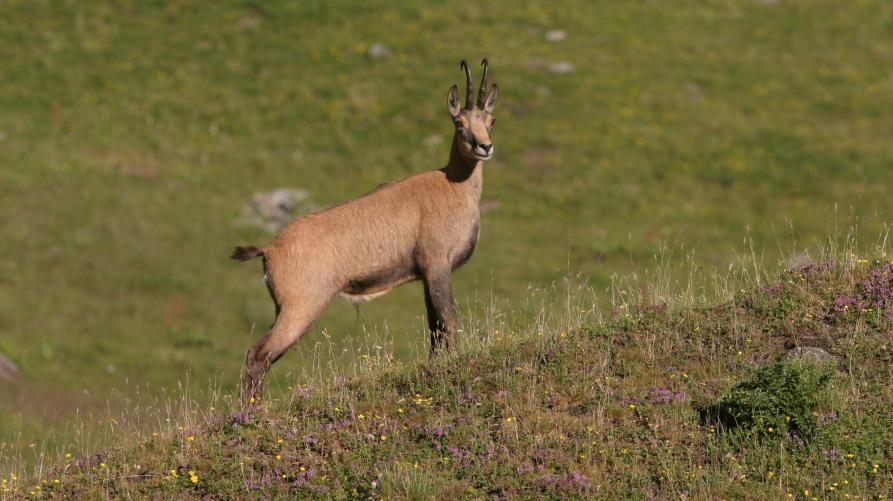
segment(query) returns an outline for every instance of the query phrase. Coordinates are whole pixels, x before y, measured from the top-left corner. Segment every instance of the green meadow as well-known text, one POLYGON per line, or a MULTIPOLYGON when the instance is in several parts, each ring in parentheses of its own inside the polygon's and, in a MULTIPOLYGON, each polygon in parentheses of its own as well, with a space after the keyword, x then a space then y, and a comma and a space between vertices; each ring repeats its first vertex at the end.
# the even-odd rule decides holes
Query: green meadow
MULTIPOLYGON (((201 404, 235 389, 246 348, 266 330, 274 315, 258 262, 239 264, 227 259, 234 245, 267 243, 269 232, 234 224, 252 193, 283 187, 305 188, 318 208, 356 197, 387 181, 445 165, 452 131, 445 103, 448 88, 464 79, 457 63, 488 58, 499 90, 494 159, 485 165, 483 235, 473 258, 453 279, 462 311, 510 311, 520 331, 542 311, 526 305, 533 290, 576 276, 595 292, 588 303, 611 310, 621 280, 643 287, 649 300, 659 299, 654 280, 698 289, 708 276, 748 262, 774 271, 784 256, 818 253, 818 242, 844 234, 868 243, 883 237, 893 206, 893 4, 880 0, 746 0, 606 2, 254 2, 62 2, 14 0, 0 3, 0 304, 0 353, 20 367, 20 377, 0 384, 0 465, 24 470, 70 453, 84 455, 128 440, 107 432, 123 414, 144 416, 128 428, 149 431, 165 419, 151 407, 187 393, 201 404), (697 273, 658 271, 685 260, 697 273), (369 56, 375 43, 390 49, 382 58, 369 56)), ((274 397, 315 377, 352 366, 363 353, 410 365, 427 359, 422 287, 413 283, 358 309, 337 299, 311 334, 273 368, 271 390, 274 397)))

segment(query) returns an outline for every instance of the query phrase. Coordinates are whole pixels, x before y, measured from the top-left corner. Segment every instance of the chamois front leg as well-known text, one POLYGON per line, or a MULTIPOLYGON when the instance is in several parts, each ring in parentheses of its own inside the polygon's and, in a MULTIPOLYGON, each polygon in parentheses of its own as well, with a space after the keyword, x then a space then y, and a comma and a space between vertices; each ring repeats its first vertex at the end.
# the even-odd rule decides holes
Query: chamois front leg
POLYGON ((431 356, 433 357, 442 346, 448 350, 452 349, 455 344, 457 326, 456 311, 451 286, 451 272, 447 269, 427 274, 424 280, 424 288, 428 322, 431 339, 431 356))

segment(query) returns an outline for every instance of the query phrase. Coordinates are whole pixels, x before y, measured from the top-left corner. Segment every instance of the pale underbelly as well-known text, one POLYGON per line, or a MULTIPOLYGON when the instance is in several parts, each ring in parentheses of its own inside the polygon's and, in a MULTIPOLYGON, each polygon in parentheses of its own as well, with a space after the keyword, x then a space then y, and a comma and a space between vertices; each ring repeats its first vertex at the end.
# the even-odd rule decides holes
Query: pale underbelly
POLYGON ((351 294, 344 292, 340 292, 338 295, 342 298, 348 301, 355 303, 362 303, 367 302, 382 296, 389 292, 393 289, 388 289, 366 294, 351 294))

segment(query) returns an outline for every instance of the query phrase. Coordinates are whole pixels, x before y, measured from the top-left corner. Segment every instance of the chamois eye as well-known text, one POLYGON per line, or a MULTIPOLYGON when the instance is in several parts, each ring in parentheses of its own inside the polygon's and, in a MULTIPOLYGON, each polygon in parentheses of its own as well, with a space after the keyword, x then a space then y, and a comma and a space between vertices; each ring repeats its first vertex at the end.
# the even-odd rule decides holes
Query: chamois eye
POLYGON ((492 118, 490 122, 489 128, 490 127, 492 128, 495 124, 495 118, 492 118))

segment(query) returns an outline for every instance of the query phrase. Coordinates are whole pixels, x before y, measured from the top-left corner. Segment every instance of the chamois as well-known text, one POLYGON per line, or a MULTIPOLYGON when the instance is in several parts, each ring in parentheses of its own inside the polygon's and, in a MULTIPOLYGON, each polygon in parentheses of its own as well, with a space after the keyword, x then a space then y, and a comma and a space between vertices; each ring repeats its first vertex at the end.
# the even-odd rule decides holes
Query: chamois
POLYGON ((374 299, 403 284, 418 279, 423 281, 432 356, 442 347, 450 349, 455 340, 457 324, 450 274, 471 257, 479 237, 483 162, 491 158, 494 152, 491 136, 494 120, 492 113, 498 98, 497 85, 487 89, 488 60, 482 59, 483 73, 475 103, 471 72, 466 61, 459 63, 466 76, 466 104, 462 109, 456 84, 449 88, 447 106, 455 128, 448 163, 444 168, 418 174, 380 187, 361 197, 299 218, 280 231, 266 247, 237 247, 231 257, 241 262, 262 255, 265 281, 275 305, 276 317, 270 330, 248 350, 242 383, 242 398, 248 403, 260 394, 264 376, 272 364, 306 333, 336 295, 358 302, 374 299))

